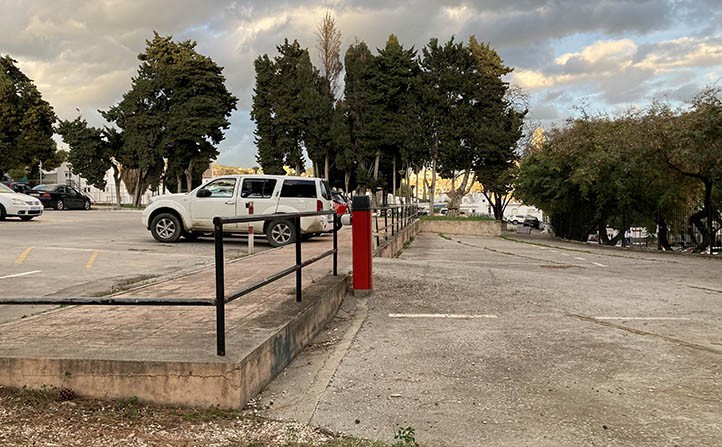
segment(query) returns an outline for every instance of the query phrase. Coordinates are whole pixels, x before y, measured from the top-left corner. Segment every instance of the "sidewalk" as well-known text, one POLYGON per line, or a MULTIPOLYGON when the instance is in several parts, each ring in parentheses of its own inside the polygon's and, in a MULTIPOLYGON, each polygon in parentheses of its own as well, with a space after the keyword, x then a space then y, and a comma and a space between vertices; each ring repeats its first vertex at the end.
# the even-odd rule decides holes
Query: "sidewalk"
MULTIPOLYGON (((102 398, 136 398, 165 404, 238 408, 268 383, 335 313, 348 287, 347 273, 351 262, 351 229, 344 229, 339 234, 338 277, 332 277, 332 256, 327 257, 303 269, 303 303, 295 303, 295 275, 290 275, 226 305, 226 357, 216 356, 215 307, 135 306, 74 306, 23 320, 0 325, 0 385, 39 387, 43 385, 70 388, 80 395, 102 398)), ((225 293, 237 290, 295 264, 295 246, 287 246, 225 263, 225 293)), ((190 297, 213 297, 215 293, 214 269, 210 268, 182 277, 141 288, 119 296, 177 298, 190 297)), ((332 249, 332 235, 325 235, 302 244, 302 256, 304 260, 332 249)))

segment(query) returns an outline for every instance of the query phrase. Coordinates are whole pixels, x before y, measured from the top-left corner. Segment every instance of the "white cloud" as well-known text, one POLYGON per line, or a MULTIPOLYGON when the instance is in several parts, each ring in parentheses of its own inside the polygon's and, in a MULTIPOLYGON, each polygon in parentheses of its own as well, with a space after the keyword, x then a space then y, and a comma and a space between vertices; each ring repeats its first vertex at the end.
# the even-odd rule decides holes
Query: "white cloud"
POLYGON ((564 91, 565 95, 550 97, 529 115, 549 119, 569 109, 569 104, 582 96, 600 101, 599 107, 626 101, 636 101, 655 94, 686 95, 698 85, 718 81, 722 72, 722 37, 714 0, 399 0, 301 0, 296 1, 216 0, 0 0, 0 53, 11 55, 34 81, 62 119, 77 117, 76 107, 94 126, 104 124, 95 109, 106 109, 122 97, 139 65, 137 57, 154 31, 180 39, 196 39, 199 51, 223 66, 229 90, 239 98, 238 110, 231 118, 232 126, 221 146, 223 160, 247 164, 254 164, 253 125, 248 115, 254 82, 253 60, 266 52, 272 58, 283 38, 296 39, 309 50, 316 61, 314 32, 325 11, 333 14, 343 38, 342 52, 356 39, 365 40, 371 49, 382 47, 391 32, 397 35, 404 46, 420 49, 434 36, 445 42, 451 35, 464 42, 472 33, 498 50, 505 62, 516 69, 508 79, 541 96, 550 91, 564 91), (573 46, 574 36, 595 37, 596 41, 582 47, 573 46), (654 42, 657 35, 666 36, 664 41, 654 42), (564 41, 565 51, 555 50, 564 41))

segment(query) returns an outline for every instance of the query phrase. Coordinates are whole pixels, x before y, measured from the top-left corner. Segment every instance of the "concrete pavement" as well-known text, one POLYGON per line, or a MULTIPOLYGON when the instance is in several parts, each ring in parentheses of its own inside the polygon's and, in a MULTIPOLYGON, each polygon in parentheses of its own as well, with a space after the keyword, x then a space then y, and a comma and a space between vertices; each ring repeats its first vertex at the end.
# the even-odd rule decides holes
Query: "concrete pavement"
POLYGON ((413 427, 417 441, 430 446, 722 446, 722 279, 719 259, 624 251, 546 240, 517 237, 521 242, 497 238, 421 233, 397 259, 374 259, 375 293, 366 300, 347 299, 337 318, 322 335, 252 402, 261 415, 284 420, 298 420, 356 436, 391 441, 400 428, 413 427))
MULTIPOLYGON (((227 402, 241 402, 241 377, 256 381, 249 388, 262 386, 255 372, 262 370, 279 374, 246 408, 274 419, 294 420, 361 437, 392 441, 398 429, 412 427, 419 442, 431 446, 717 446, 722 438, 722 283, 719 259, 627 251, 520 236, 514 240, 420 232, 397 258, 374 259, 374 293, 368 298, 331 299, 324 311, 308 307, 332 287, 345 289, 347 284, 328 282, 328 263, 322 261, 304 277, 309 298, 302 308, 293 305, 291 281, 229 307, 228 358, 216 358, 212 309, 140 308, 74 308, 0 327, 0 364, 30 351, 44 358, 66 358, 62 364, 34 363, 37 378, 62 377, 55 385, 82 384, 82 378, 64 374, 63 366, 76 366, 99 377, 116 377, 119 370, 83 364, 90 354, 114 366, 146 365, 147 370, 130 370, 130 389, 140 398, 157 375, 174 378, 165 391, 194 390, 191 399, 201 405, 213 388, 232 397, 227 402), (248 358, 247 348, 270 341, 269 351, 285 361, 291 357, 289 328, 299 315, 328 314, 340 304, 338 315, 324 328, 325 321, 303 322, 303 326, 324 330, 286 369, 256 355, 241 368, 239 357, 248 358)), ((189 289, 212 296, 211 272, 133 292, 187 297, 189 289)), ((228 290, 254 279, 249 266, 240 261, 227 269, 228 290)), ((246 260, 256 269, 268 262, 279 269, 288 265, 283 249, 246 260)), ((350 265, 349 232, 342 239, 342 265, 350 265)), ((328 245, 303 244, 309 255, 327 249, 328 245)), ((95 390, 113 396, 112 381, 95 390)))

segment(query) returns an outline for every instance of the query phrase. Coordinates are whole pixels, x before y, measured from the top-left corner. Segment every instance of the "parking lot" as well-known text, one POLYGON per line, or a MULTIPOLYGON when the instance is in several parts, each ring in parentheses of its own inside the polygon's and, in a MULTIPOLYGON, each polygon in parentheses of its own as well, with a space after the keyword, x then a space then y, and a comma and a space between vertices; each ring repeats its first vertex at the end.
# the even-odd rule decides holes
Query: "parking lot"
MULTIPOLYGON (((157 243, 141 224, 141 210, 93 209, 89 211, 78 210, 68 211, 46 210, 42 216, 29 222, 11 219, 0 222, 0 297, 80 296, 97 296, 128 288, 140 283, 197 269, 212 263, 214 250, 212 238, 168 244, 157 243)), ((0 306, 0 323, 42 310, 49 307, 0 306)), ((225 245, 226 258, 247 256, 247 239, 228 238, 225 245)), ((256 251, 266 250, 271 247, 260 237, 255 243, 256 251)))

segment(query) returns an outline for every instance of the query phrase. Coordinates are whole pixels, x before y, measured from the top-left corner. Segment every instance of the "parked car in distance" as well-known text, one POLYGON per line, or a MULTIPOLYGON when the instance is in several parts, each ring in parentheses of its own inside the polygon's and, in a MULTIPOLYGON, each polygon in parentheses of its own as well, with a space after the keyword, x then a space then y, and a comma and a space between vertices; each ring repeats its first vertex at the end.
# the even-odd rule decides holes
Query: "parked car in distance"
POLYGON ((30 196, 16 192, 8 186, 0 183, 0 221, 4 220, 8 217, 18 217, 22 220, 27 221, 43 214, 43 204, 38 200, 30 196))
POLYGON ((350 212, 350 202, 341 192, 335 191, 331 191, 331 195, 333 203, 333 206, 337 213, 339 217, 350 212))
POLYGON ((528 215, 524 218, 523 225, 525 227, 529 227, 539 229, 540 227, 540 222, 538 218, 534 216, 528 215))
POLYGON ((91 198, 69 185, 59 184, 49 184, 47 185, 39 185, 33 188, 28 194, 39 199, 46 208, 49 207, 59 210, 72 209, 79 209, 90 210, 92 201, 91 198))
MULTIPOLYGON (((264 214, 289 213, 333 210, 331 194, 326 182, 318 178, 266 175, 234 175, 216 178, 187 193, 171 194, 153 197, 150 204, 143 210, 142 223, 157 241, 169 243, 177 242, 181 236, 191 239, 214 230, 213 217, 244 217, 249 215, 249 202, 253 202, 254 214, 264 214)), ((255 222, 251 224, 231 224, 224 226, 224 233, 247 233, 249 225, 253 226, 255 234, 265 234, 270 244, 275 247, 295 242, 296 230, 293 220, 280 218, 275 220, 255 222)), ((301 234, 304 239, 333 230, 332 215, 301 217, 301 234)))
POLYGON ((524 215, 513 215, 506 218, 507 222, 515 225, 522 224, 526 218, 526 216, 524 215))
POLYGON ((9 187, 16 192, 25 194, 33 188, 26 182, 6 181, 2 183, 9 187))
MULTIPOLYGON (((350 201, 345 197, 343 193, 336 191, 331 191, 332 203, 338 217, 337 221, 337 226, 336 230, 341 228, 343 224, 342 219, 345 215, 350 213, 350 201)), ((344 220, 348 219, 348 217, 345 219, 344 220)))

